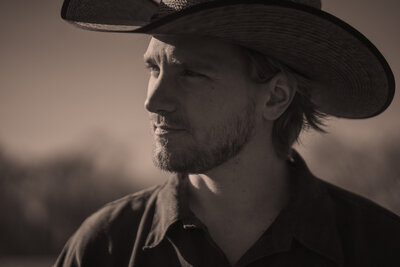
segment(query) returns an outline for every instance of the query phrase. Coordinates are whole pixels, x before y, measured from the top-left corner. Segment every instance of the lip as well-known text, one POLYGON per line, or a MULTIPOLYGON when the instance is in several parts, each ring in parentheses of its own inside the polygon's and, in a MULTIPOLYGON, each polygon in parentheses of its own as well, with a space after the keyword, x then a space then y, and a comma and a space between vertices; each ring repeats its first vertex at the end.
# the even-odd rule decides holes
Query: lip
POLYGON ((179 128, 173 128, 168 126, 162 125, 154 125, 154 133, 157 135, 163 135, 176 133, 180 133, 185 131, 185 129, 179 128))

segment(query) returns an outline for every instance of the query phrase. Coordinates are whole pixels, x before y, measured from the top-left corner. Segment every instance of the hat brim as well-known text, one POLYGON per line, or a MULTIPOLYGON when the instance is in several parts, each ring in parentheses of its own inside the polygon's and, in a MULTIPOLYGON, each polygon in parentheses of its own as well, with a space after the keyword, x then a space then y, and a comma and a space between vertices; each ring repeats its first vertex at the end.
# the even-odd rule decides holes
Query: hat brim
MULTIPOLYGON (((222 39, 250 48, 278 60, 308 79, 311 101, 323 112, 337 117, 352 118, 368 118, 378 115, 390 105, 394 95, 395 83, 393 74, 386 60, 374 45, 358 31, 338 18, 321 10, 287 1, 244 0, 240 1, 213 1, 193 6, 158 19, 151 19, 158 9, 154 2, 143 0, 132 1, 138 4, 136 10, 130 9, 130 14, 121 12, 113 18, 108 11, 106 17, 101 17, 101 12, 91 12, 91 17, 83 10, 69 5, 75 0, 67 0, 63 5, 62 18, 88 30, 139 33, 154 35, 163 34, 206 36, 222 39), (76 15, 78 10, 87 17, 76 15)), ((121 10, 127 10, 122 7, 117 7, 121 10)))

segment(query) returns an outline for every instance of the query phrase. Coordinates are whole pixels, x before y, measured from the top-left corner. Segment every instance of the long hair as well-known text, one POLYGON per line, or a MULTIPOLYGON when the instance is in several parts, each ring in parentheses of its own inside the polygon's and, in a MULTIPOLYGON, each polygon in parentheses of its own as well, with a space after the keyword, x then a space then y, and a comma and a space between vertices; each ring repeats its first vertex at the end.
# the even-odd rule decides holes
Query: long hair
POLYGON ((296 92, 291 103, 285 111, 273 124, 272 140, 274 148, 279 156, 286 159, 290 154, 293 144, 299 140, 299 136, 302 130, 313 129, 319 132, 325 132, 324 127, 324 120, 327 115, 317 109, 316 105, 310 101, 309 92, 310 81, 304 77, 277 61, 270 58, 265 55, 253 50, 243 48, 249 64, 250 75, 251 79, 258 83, 262 83, 266 82, 275 74, 279 72, 284 72, 292 83, 296 88, 296 92))

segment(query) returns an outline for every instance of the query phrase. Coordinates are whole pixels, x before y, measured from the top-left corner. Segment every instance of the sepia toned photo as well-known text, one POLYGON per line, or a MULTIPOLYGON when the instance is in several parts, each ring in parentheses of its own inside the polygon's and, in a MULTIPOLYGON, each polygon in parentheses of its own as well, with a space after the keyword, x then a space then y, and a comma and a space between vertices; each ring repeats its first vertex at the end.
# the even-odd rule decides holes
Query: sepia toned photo
POLYGON ((172 267, 341 266, 400 266, 400 122, 399 118, 400 106, 396 91, 400 65, 399 1, 358 0, 348 1, 314 0, 5 0, 0 3, 1 37, 0 88, 0 206, 3 213, 0 219, 0 267, 44 266, 65 267, 172 267))

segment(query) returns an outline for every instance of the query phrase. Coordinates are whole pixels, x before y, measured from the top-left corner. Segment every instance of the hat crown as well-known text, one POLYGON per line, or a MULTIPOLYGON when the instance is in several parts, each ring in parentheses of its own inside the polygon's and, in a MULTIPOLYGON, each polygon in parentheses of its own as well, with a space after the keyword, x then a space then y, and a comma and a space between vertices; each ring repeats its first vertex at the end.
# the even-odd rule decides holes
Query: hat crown
MULTIPOLYGON (((158 13, 162 16, 165 15, 182 10, 191 6, 214 1, 221 1, 219 0, 161 0, 158 13)), ((317 9, 321 9, 321 0, 281 0, 279 1, 291 2, 309 6, 317 9)))
POLYGON ((321 9, 322 3, 321 5, 321 0, 288 0, 288 1, 296 3, 305 5, 319 9, 321 9))

